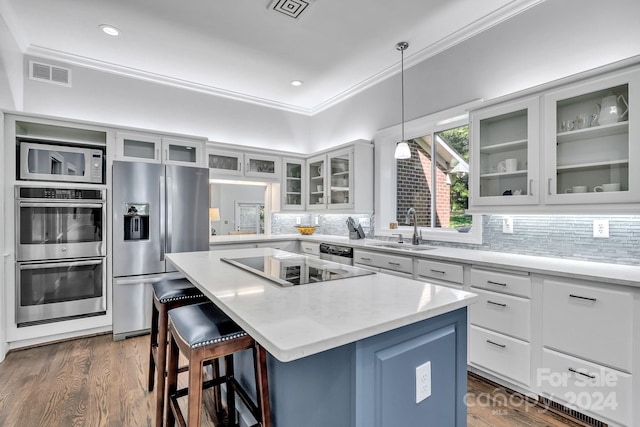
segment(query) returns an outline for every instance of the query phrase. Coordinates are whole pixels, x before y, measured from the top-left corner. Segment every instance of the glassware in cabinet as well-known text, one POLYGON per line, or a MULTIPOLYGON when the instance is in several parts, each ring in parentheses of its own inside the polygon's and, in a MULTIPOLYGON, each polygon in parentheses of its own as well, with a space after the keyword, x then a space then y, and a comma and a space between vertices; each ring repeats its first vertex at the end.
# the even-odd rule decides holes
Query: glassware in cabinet
POLYGON ((352 168, 351 161, 351 151, 328 156, 329 166, 329 176, 330 184, 329 205, 345 205, 349 204, 351 194, 352 182, 351 172, 352 168))
POLYGON ((294 159, 284 159, 283 162, 284 175, 283 180, 284 187, 283 198, 283 206, 285 210, 300 210, 304 208, 303 189, 305 188, 304 165, 304 160, 294 159))
POLYGON ((325 188, 325 160, 324 156, 320 159, 311 159, 307 160, 308 170, 308 197, 307 201, 309 209, 322 209, 326 208, 325 188))
POLYGON ((472 183, 472 205, 537 204, 538 198, 534 188, 537 183, 538 154, 539 98, 533 98, 497 105, 472 113, 471 127, 472 147, 472 172, 474 176, 472 183))
POLYGON ((640 84, 640 71, 630 71, 591 80, 564 88, 546 95, 547 126, 546 173, 547 182, 546 203, 553 204, 615 203, 640 201, 640 174, 636 164, 640 154, 640 147, 632 142, 637 127, 633 121, 632 100, 637 98, 640 84))

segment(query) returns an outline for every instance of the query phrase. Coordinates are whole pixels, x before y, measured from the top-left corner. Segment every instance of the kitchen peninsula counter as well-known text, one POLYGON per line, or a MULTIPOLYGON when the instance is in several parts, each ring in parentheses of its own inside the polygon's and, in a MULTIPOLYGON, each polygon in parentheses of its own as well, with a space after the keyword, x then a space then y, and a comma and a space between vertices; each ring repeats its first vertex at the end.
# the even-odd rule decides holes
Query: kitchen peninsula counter
MULTIPOLYGON (((167 258, 192 282, 268 351, 268 373, 272 423, 279 427, 357 427, 411 425, 423 425, 427 419, 432 425, 466 426, 467 306, 477 300, 475 294, 450 288, 379 273, 301 285, 285 287, 225 262, 221 258, 241 258, 287 253, 273 248, 254 248, 216 251, 167 254, 167 258), (418 389, 417 378, 425 378, 422 386, 418 389)), ((254 383, 251 351, 236 355, 236 377, 250 389, 254 383)))

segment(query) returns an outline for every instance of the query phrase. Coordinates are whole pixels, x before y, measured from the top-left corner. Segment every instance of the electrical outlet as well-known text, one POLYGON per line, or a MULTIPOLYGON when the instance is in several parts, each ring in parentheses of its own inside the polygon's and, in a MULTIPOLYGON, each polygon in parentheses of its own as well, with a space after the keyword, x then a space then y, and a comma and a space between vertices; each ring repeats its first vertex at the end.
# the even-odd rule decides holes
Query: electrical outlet
POLYGON ((296 225, 300 225, 301 223, 301 217, 296 217, 296 225))
POLYGON ((370 220, 367 216, 366 218, 360 218, 358 221, 358 222, 361 226, 365 228, 369 228, 370 226, 370 220))
POLYGON ((315 225, 319 225, 319 217, 317 216, 315 216, 315 225))
POLYGON ((506 234, 513 234, 513 217, 508 216, 504 216, 506 217, 503 217, 503 233, 506 234))
POLYGON ((419 403, 427 398, 431 395, 431 366, 430 361, 421 365, 416 368, 416 403, 419 403))
POLYGON ((596 238, 609 238, 609 221, 607 220, 594 220, 593 223, 593 237, 596 238))

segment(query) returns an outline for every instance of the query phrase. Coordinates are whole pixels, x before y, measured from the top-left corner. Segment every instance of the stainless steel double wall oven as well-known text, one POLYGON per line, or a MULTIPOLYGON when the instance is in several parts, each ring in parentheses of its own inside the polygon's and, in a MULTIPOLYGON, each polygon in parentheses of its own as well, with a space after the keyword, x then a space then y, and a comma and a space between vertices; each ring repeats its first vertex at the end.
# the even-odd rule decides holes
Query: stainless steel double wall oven
POLYGON ((106 190, 93 188, 57 188, 41 186, 15 186, 16 242, 16 323, 21 326, 102 314, 106 313, 106 190))

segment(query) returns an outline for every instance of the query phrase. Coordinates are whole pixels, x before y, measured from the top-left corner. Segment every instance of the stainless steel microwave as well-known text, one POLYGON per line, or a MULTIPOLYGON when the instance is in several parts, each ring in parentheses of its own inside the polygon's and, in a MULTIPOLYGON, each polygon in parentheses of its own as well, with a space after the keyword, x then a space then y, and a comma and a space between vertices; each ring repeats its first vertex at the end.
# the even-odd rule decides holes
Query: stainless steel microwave
POLYGON ((104 183, 103 172, 103 150, 96 148, 77 146, 56 145, 37 142, 20 141, 20 150, 19 177, 22 180, 36 180, 93 183, 104 183))

